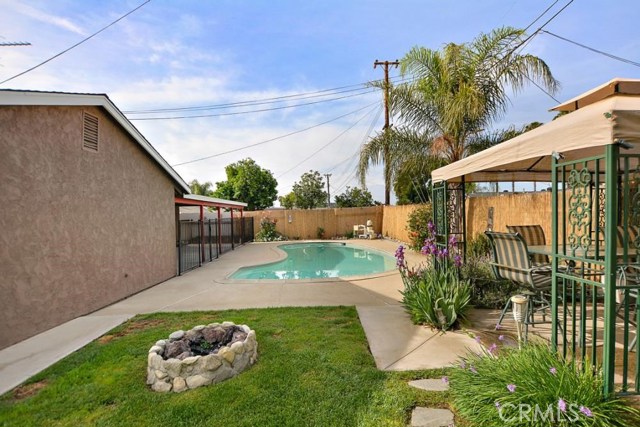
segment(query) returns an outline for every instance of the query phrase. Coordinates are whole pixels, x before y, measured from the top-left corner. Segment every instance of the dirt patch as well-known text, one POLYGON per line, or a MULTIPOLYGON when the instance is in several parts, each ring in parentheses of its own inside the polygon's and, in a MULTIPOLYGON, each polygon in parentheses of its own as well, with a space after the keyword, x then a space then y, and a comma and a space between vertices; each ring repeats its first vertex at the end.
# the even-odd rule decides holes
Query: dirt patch
POLYGON ((13 400, 22 400, 36 395, 37 393, 48 385, 48 382, 45 380, 43 380, 38 382, 29 384, 22 385, 13 390, 13 400))
POLYGON ((137 321, 130 321, 125 324, 121 330, 111 334, 104 335, 98 338, 97 342, 101 344, 106 344, 110 342, 116 338, 126 336, 135 332, 149 328, 163 326, 166 324, 166 321, 158 319, 144 319, 137 321))

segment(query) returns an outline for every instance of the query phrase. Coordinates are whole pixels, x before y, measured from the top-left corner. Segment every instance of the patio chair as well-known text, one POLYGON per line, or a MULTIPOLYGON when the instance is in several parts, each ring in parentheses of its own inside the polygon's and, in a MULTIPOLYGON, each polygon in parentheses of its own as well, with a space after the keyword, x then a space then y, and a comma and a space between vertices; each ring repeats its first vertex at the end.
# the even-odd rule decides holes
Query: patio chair
POLYGON ((632 326, 636 328, 636 335, 629 344, 629 350, 634 351, 638 335, 635 311, 638 310, 638 296, 640 284, 640 266, 636 265, 625 265, 618 268, 616 284, 616 316, 627 322, 632 326), (625 305, 629 305, 629 317, 625 320, 624 309, 625 305))
MULTIPOLYGON (((528 326, 546 322, 546 310, 551 306, 545 295, 551 290, 551 264, 541 265, 533 265, 528 252, 526 242, 519 233, 507 233, 486 231, 485 233, 491 242, 493 257, 491 264, 496 278, 509 280, 522 286, 528 290, 524 293, 529 297, 529 305, 525 323, 526 327, 525 336, 528 331, 528 326), (534 312, 542 311, 543 322, 534 322, 534 312)), ((510 298, 504 307, 496 325, 500 324, 511 304, 510 298)))
MULTIPOLYGON (((538 246, 547 245, 543 228, 539 225, 517 225, 511 226, 507 225, 507 230, 511 233, 519 233, 522 237, 528 246, 538 246)), ((531 254, 530 256, 534 265, 542 265, 550 263, 548 256, 544 254, 531 254)))

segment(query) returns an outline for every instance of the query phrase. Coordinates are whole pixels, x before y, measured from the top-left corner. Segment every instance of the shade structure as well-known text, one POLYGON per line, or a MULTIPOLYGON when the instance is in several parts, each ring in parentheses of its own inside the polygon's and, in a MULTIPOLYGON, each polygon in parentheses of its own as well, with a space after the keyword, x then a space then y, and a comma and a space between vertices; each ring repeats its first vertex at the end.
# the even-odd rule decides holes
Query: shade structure
POLYGON ((550 181, 551 157, 555 152, 568 160, 585 158, 601 153, 604 146, 616 143, 623 143, 625 153, 640 154, 640 79, 614 79, 554 108, 553 110, 570 112, 553 121, 481 152, 433 171, 432 176, 433 182, 461 182, 464 178, 464 182, 529 181, 550 181))

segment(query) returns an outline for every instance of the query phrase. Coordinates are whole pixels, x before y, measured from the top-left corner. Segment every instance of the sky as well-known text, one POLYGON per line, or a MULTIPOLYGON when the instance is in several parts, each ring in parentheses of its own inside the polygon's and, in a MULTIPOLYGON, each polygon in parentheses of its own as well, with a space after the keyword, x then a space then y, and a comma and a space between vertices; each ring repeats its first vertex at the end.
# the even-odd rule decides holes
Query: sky
MULTIPOLYGON (((5 83, 0 88, 106 94, 187 182, 193 180, 217 182, 226 179, 224 166, 250 157, 278 179, 278 195, 286 195, 302 174, 310 170, 330 175, 331 197, 359 184, 354 173, 360 146, 383 127, 382 94, 361 84, 383 78, 383 69, 373 67, 374 60, 400 60, 414 45, 438 50, 448 42, 463 43, 501 26, 527 27, 548 8, 553 7, 528 30, 533 33, 571 0, 393 0, 307 0, 153 0, 91 39, 34 70, 5 83), (140 111, 192 107, 209 108, 144 113, 140 111), (197 115, 206 117, 176 118, 197 115)), ((0 47, 0 82, 22 72, 69 48, 144 3, 146 0, 0 0, 0 42, 30 42, 30 47, 0 47)), ((550 121, 554 115, 547 110, 615 77, 640 78, 640 68, 604 56, 544 33, 536 35, 522 52, 542 57, 562 86, 555 100, 533 85, 510 97, 511 104, 506 114, 493 124, 494 129, 550 121)), ((640 62, 640 3, 636 0, 575 0, 543 28, 557 35, 628 60, 640 62)), ((383 201, 384 190, 381 167, 372 167, 365 181, 375 200, 383 201)), ((391 79, 398 80, 398 70, 390 69, 391 79)))

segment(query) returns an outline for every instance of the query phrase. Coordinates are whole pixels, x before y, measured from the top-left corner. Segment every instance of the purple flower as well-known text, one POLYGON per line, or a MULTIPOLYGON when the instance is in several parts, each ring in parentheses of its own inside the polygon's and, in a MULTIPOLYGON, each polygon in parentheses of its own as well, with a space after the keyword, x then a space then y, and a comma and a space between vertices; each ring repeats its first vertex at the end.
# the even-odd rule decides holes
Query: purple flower
POLYGON ((431 234, 435 234, 436 229, 435 224, 431 221, 429 221, 427 226, 429 231, 431 234))
POLYGON ((494 355, 494 353, 497 349, 497 345, 496 343, 492 343, 489 347, 487 351, 492 355, 494 355))
POLYGON ((515 384, 509 384, 505 387, 507 387, 508 391, 512 393, 515 392, 516 386, 515 384))
POLYGON ((461 267, 462 265, 462 257, 458 254, 457 253, 454 257, 454 265, 457 267, 461 267))
POLYGON ((584 414, 584 415, 588 417, 592 417, 593 415, 592 411, 587 407, 583 406, 580 406, 579 411, 580 409, 580 412, 584 414))
POLYGON ((478 374, 478 372, 473 365, 470 365, 469 369, 472 373, 477 374, 478 374))
POLYGON ((555 367, 551 367, 549 370, 551 374, 556 375, 557 373, 557 369, 555 367))
POLYGON ((455 246, 457 243, 457 239, 455 235, 451 235, 449 239, 449 245, 451 246, 455 246))
POLYGON ((481 343, 481 339, 479 335, 478 337, 476 334, 475 339, 475 341, 480 344, 481 343))
POLYGON ((442 382, 445 384, 449 384, 449 378, 447 376, 443 376, 442 378, 442 382))
POLYGON ((448 256, 449 254, 449 250, 447 248, 443 248, 438 255, 440 258, 444 258, 448 256))
POLYGON ((561 397, 558 402, 558 407, 564 414, 566 411, 566 403, 561 397))
POLYGON ((498 409, 502 408, 501 407, 501 406, 500 402, 496 401, 495 402, 495 407, 498 409))
POLYGON ((464 360, 460 362, 460 368, 462 369, 466 369, 466 364, 464 360))
POLYGON ((495 330, 499 330, 502 329, 501 323, 500 325, 498 322, 495 326, 495 330))
POLYGON ((404 248, 401 244, 397 249, 395 253, 396 260, 397 260, 396 264, 398 268, 406 268, 406 263, 404 257, 404 248))
POLYGON ((504 341, 505 339, 504 335, 499 335, 498 340, 500 341, 504 341))

